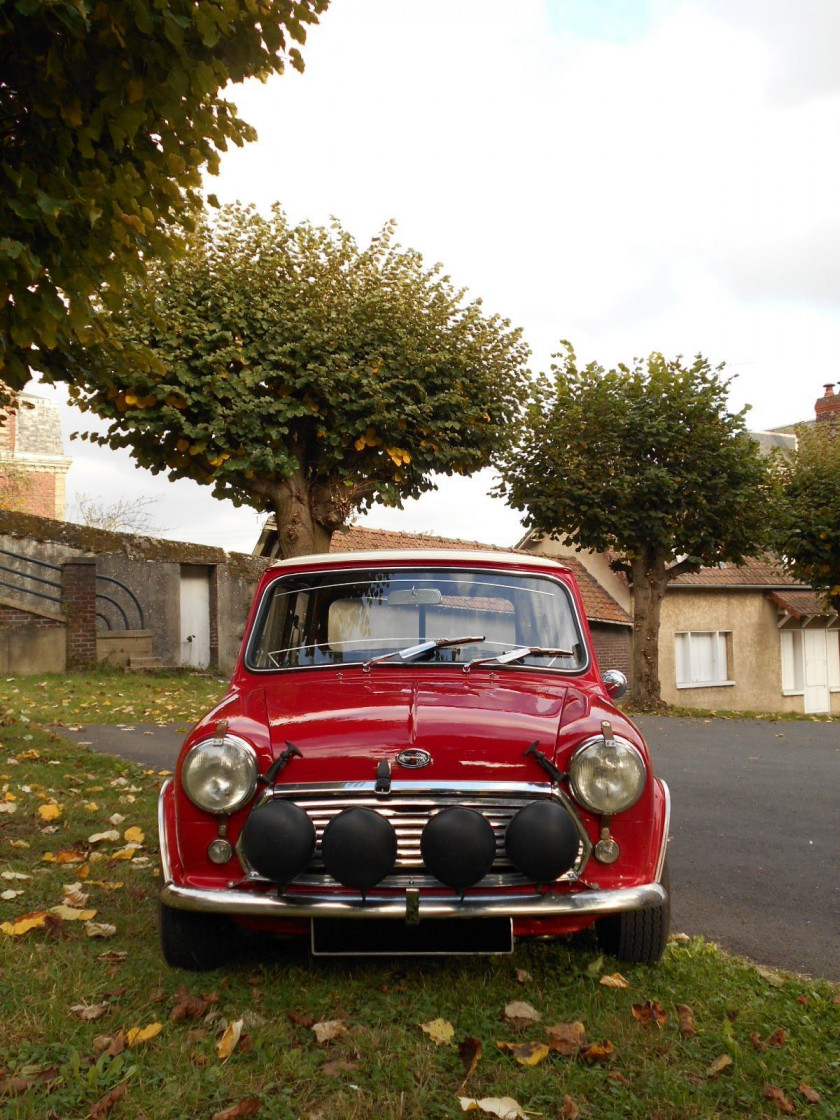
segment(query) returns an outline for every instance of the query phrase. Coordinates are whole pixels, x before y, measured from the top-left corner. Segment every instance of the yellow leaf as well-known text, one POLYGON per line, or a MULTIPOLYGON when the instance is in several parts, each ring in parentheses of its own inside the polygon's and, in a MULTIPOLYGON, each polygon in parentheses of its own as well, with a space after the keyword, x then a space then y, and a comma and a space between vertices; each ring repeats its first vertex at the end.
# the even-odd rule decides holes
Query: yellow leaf
POLYGON ((92 813, 97 812, 99 807, 97 803, 92 801, 84 805, 84 809, 88 812, 92 813))
POLYGON ((716 1077, 725 1069, 733 1064, 732 1058, 727 1054, 723 1053, 709 1067, 707 1071, 707 1077, 712 1078, 716 1077))
POLYGON ((527 1067, 534 1067, 544 1060, 549 1053, 550 1049, 549 1045, 539 1042, 514 1043, 502 1041, 497 1041, 496 1045, 500 1050, 510 1052, 518 1063, 527 1067))
POLYGON ((118 831, 112 829, 90 835, 87 839, 89 844, 95 844, 103 841, 114 842, 119 841, 120 837, 118 831))
POLYGON ((129 1047, 133 1047, 146 1042, 157 1036, 162 1031, 162 1024, 159 1022, 155 1022, 143 1028, 133 1028, 128 1031, 126 1035, 126 1040, 129 1047))
POLYGON ((46 912, 37 912, 25 916, 13 922, 5 922, 0 925, 0 932, 10 936, 21 936, 33 929, 38 928, 44 925, 46 920, 46 912))
POLYGON ((61 904, 50 908, 50 913, 60 918, 65 921, 83 921, 88 922, 96 916, 97 911, 94 909, 79 909, 65 904, 61 904))
POLYGON ((454 1034, 454 1028, 452 1024, 442 1018, 438 1018, 426 1023, 420 1024, 421 1030, 429 1036, 436 1045, 451 1045, 454 1034))
POLYGON ((116 927, 111 924, 102 922, 86 921, 85 928, 86 933, 89 938, 106 939, 115 936, 116 932, 116 927))
POLYGON ((230 1057, 239 1041, 243 1026, 243 1019, 230 1023, 216 1047, 218 1059, 225 1061, 230 1057))
POLYGON ((541 1014, 529 1004, 523 1001, 512 1001, 505 1006, 504 1013, 504 1018, 508 1021, 535 1022, 541 1020, 541 1014))
POLYGON ((111 854, 111 859, 127 860, 131 860, 134 858, 135 850, 133 847, 126 847, 111 854))
POLYGON ((527 1120, 527 1115, 537 1115, 524 1112, 516 1101, 511 1097, 495 1098, 485 1098, 479 1099, 462 1097, 458 1097, 463 1112, 478 1110, 496 1117, 500 1120, 527 1120))
POLYGON ((602 976, 599 981, 599 985, 613 989, 624 989, 630 987, 630 983, 618 972, 611 974, 602 976))
POLYGON ((48 822, 58 819, 61 815, 61 807, 57 804, 53 802, 47 804, 41 805, 38 810, 39 815, 43 821, 48 822))
POLYGON ((142 844, 145 839, 145 834, 139 827, 133 826, 124 831, 123 837, 126 843, 131 844, 142 844))

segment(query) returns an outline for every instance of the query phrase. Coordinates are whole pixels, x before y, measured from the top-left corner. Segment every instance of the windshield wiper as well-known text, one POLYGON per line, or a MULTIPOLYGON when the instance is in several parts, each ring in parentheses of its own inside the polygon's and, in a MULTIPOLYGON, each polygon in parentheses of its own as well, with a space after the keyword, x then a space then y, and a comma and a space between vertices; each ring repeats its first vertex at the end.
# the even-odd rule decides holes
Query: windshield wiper
POLYGON ((397 656, 404 661, 412 661, 431 651, 441 648, 471 643, 484 642, 485 636, 465 636, 452 638, 441 638, 427 641, 399 650, 395 650, 368 660, 363 666, 363 671, 367 672, 373 664, 380 663, 397 656))
POLYGON ((556 648, 535 646, 529 647, 518 647, 494 656, 488 656, 477 658, 464 665, 463 672, 468 673, 473 666, 486 663, 495 662, 501 664, 508 664, 520 660, 528 655, 558 657, 562 656, 569 657, 575 656, 573 651, 556 648))

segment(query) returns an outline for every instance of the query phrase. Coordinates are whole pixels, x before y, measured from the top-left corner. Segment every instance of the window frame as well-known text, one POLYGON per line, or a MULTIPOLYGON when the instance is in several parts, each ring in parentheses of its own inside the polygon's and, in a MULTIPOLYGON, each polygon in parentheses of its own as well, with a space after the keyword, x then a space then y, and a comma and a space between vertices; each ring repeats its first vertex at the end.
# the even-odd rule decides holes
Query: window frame
POLYGON ((733 687, 737 683, 731 674, 732 664, 732 630, 687 630, 675 632, 675 687, 679 690, 725 687, 733 687), (723 673, 710 680, 699 680, 694 677, 697 653, 692 656, 692 638, 713 638, 712 662, 718 669, 719 675, 721 662, 723 673), (681 679, 681 668, 687 664, 689 677, 681 679), (685 648, 685 653, 680 654, 681 643, 685 648))

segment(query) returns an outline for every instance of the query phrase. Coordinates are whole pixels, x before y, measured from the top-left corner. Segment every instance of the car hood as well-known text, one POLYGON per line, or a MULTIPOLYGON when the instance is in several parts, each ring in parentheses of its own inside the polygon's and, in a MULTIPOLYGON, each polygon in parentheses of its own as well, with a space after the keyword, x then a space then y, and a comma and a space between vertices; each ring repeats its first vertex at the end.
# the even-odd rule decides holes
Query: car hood
MULTIPOLYGON (((391 762, 393 780, 491 780, 546 781, 546 774, 525 751, 534 742, 550 758, 554 758, 569 691, 568 682, 524 673, 493 674, 441 672, 392 675, 384 667, 369 673, 345 672, 339 675, 303 673, 285 676, 282 682, 264 689, 272 749, 275 754, 291 742, 302 754, 283 774, 283 781, 306 782, 374 780, 381 759, 391 762), (396 756, 409 747, 429 752, 432 762, 421 771, 400 766, 396 756)), ((581 693, 575 688, 573 708, 580 710, 581 693)))

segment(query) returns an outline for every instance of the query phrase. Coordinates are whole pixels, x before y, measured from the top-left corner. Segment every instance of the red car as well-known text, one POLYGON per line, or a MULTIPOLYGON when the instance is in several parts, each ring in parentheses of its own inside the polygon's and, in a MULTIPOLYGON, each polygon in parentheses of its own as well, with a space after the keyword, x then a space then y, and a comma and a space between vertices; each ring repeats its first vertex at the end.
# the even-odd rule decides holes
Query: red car
POLYGON ((260 580, 230 691, 189 733, 158 804, 162 869, 160 934, 167 963, 192 970, 219 967, 234 946, 236 927, 307 937, 315 955, 511 952, 515 938, 569 935, 593 925, 602 949, 625 961, 655 962, 663 952, 670 924, 666 853, 669 819, 669 790, 652 772, 648 751, 636 727, 613 704, 625 680, 599 670, 578 588, 569 569, 554 561, 511 553, 431 550, 323 555, 275 563, 260 580))

